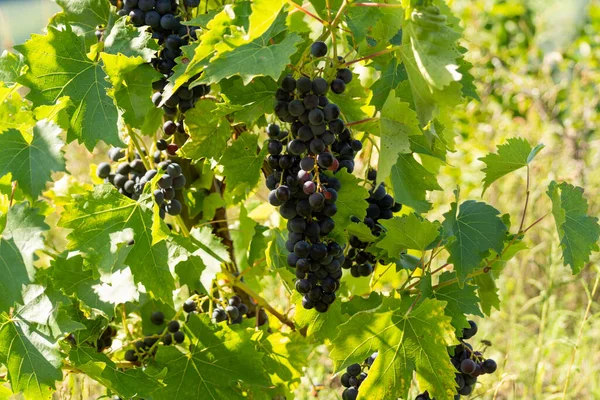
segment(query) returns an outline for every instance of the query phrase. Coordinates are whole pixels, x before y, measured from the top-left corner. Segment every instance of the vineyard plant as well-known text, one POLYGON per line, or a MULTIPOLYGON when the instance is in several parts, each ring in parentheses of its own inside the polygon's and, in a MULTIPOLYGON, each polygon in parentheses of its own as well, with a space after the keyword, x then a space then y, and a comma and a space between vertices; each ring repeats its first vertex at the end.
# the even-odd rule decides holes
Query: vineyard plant
POLYGON ((458 112, 481 102, 463 36, 464 25, 444 0, 391 0, 379 2, 327 0, 55 0, 63 10, 51 18, 46 29, 0 57, 0 399, 142 399, 151 400, 257 399, 274 400, 306 398, 307 371, 317 352, 333 365, 328 381, 310 382, 314 398, 353 400, 454 400, 484 397, 485 384, 499 379, 490 343, 476 322, 501 309, 498 281, 510 259, 538 245, 534 233, 542 221, 554 220, 553 240, 571 274, 579 275, 599 249, 600 225, 588 210, 588 194, 570 182, 536 174, 536 163, 552 164, 543 145, 513 134, 480 160, 483 169, 477 197, 461 195, 461 187, 445 185, 444 172, 470 138, 458 112), (518 213, 499 210, 489 192, 509 174, 519 181, 511 194, 518 213), (530 193, 545 180, 546 202, 533 201, 530 193), (65 393, 84 383, 85 389, 77 398, 65 393))

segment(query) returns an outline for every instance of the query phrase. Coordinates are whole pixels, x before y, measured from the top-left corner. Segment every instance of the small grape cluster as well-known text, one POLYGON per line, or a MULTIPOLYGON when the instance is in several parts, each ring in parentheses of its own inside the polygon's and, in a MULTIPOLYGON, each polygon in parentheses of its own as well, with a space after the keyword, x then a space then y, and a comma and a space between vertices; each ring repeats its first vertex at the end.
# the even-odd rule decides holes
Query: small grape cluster
MULTIPOLYGON (((459 393, 455 395, 455 400, 460 400, 460 396, 467 396, 471 394, 479 376, 486 374, 491 374, 495 372, 497 368, 496 362, 492 359, 485 359, 480 351, 474 351, 471 345, 464 341, 472 338, 478 331, 477 324, 473 321, 469 321, 470 327, 463 329, 461 343, 454 348, 454 353, 451 357, 451 362, 458 371, 455 375, 455 379, 459 393)), ((427 391, 417 396, 415 400, 433 400, 427 391)))
MULTIPOLYGON (((267 161, 273 172, 266 178, 266 185, 271 191, 268 197, 270 204, 279 208, 280 215, 288 221, 289 236, 285 246, 289 253, 287 263, 296 270, 295 290, 304 295, 302 302, 304 308, 325 312, 334 301, 342 273, 341 266, 344 261, 342 245, 325 238, 336 226, 332 218, 337 212, 336 202, 341 185, 339 180, 325 171, 336 173, 344 168, 351 173, 354 168, 354 156, 362 147, 362 142, 352 139, 352 134, 340 117, 341 112, 338 106, 330 102, 326 96, 330 86, 323 77, 309 78, 303 75, 297 79, 288 75, 282 81, 276 93, 275 113, 282 122, 290 124, 289 132, 275 123, 268 127, 269 142, 267 146, 269 154, 267 161)), ((327 46, 322 42, 316 42, 310 47, 313 57, 324 57, 327 53, 327 46)), ((332 91, 342 94, 346 84, 337 77, 331 85, 332 91), (339 80, 343 83, 343 87, 333 83, 339 80)), ((352 75, 348 69, 349 74, 337 72, 350 83, 352 75)))
POLYGON ((165 218, 166 213, 175 216, 180 214, 182 210, 182 203, 175 198, 177 191, 183 189, 186 183, 186 179, 182 172, 181 166, 169 159, 162 160, 161 150, 166 150, 168 146, 164 140, 158 140, 157 145, 157 150, 154 155, 155 168, 147 170, 137 153, 134 160, 130 161, 126 158, 126 152, 120 148, 111 148, 108 153, 109 159, 114 162, 120 162, 113 174, 111 165, 107 162, 100 163, 97 168, 97 176, 110 183, 118 189, 120 193, 134 200, 138 200, 143 191, 145 186, 157 175, 159 170, 165 171, 158 181, 158 188, 153 192, 155 201, 160 206, 159 211, 161 218, 165 218))
MULTIPOLYGON (((369 170, 367 179, 371 182, 372 188, 369 192, 367 215, 363 220, 364 224, 368 226, 374 236, 380 236, 382 228, 378 223, 381 220, 385 220, 393 218, 393 213, 398 212, 402 209, 402 204, 395 202, 394 198, 386 192, 385 184, 376 185, 377 174, 375 170, 369 170)), ((374 265, 376 261, 376 256, 366 251, 369 243, 362 241, 357 236, 351 236, 349 242, 350 245, 343 268, 349 269, 353 277, 368 277, 374 270, 374 265)), ((354 216, 350 219, 355 223, 360 223, 358 217, 354 216)))
MULTIPOLYGON (((173 342, 181 344, 185 339, 185 334, 180 330, 181 326, 179 321, 173 320, 167 323, 167 332, 163 334, 163 330, 156 335, 146 336, 143 340, 139 340, 134 343, 134 349, 130 349, 126 351, 124 357, 126 361, 132 362, 136 362, 143 358, 154 354, 155 350, 154 346, 160 339, 165 346, 170 346, 173 342)), ((165 324, 165 317, 163 312, 156 311, 151 314, 150 321, 157 326, 161 326, 165 324)))
POLYGON ((117 333, 117 329, 109 324, 106 329, 102 333, 96 342, 96 348, 98 352, 100 352, 107 348, 112 346, 113 339, 117 333))
MULTIPOLYGON (((255 313, 249 311, 248 306, 242 302, 242 299, 238 296, 233 296, 227 301, 227 305, 224 309, 222 305, 218 305, 213 311, 212 318, 216 323, 227 321, 230 325, 242 323, 243 317, 250 318, 254 317, 255 313)), ((263 309, 260 309, 258 316, 258 326, 262 326, 268 322, 268 317, 266 313, 263 309)))
POLYGON ((362 383, 367 377, 368 375, 366 371, 371 367, 378 355, 378 351, 374 353, 366 359, 363 365, 356 363, 348 366, 345 373, 341 377, 341 382, 345 389, 342 394, 342 400, 355 400, 358 396, 358 391, 362 383))

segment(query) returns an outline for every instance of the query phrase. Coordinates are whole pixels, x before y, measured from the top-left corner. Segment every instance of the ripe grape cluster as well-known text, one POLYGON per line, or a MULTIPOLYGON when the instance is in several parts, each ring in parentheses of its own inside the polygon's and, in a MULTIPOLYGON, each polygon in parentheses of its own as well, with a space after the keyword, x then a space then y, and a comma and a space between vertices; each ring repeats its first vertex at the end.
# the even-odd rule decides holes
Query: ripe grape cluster
MULTIPOLYGON (((139 340, 134 343, 134 348, 126 351, 124 357, 126 361, 132 362, 136 362, 149 356, 154 355, 155 350, 154 345, 160 340, 164 345, 168 346, 174 343, 182 343, 185 339, 185 335, 180 329, 181 327, 180 322, 176 320, 172 320, 166 324, 167 332, 163 334, 164 328, 155 335, 146 336, 143 340, 139 340)), ((157 326, 164 326, 165 322, 165 317, 163 313, 159 311, 156 311, 151 314, 150 319, 152 323, 157 326)))
MULTIPOLYGON (((478 331, 477 324, 473 321, 469 321, 470 327, 463 329, 463 336, 459 345, 455 347, 454 353, 451 357, 451 362, 458 371, 455 376, 455 380, 458 388, 458 394, 455 395, 455 400, 460 400, 460 396, 467 396, 471 394, 479 376, 486 374, 491 374, 495 372, 497 368, 496 362, 491 359, 485 359, 480 351, 474 351, 471 345, 464 341, 473 337, 478 331)), ((433 400, 427 391, 417 396, 415 400, 433 400)))
MULTIPOLYGON (((147 26, 151 30, 153 38, 157 40, 161 47, 155 58, 151 62, 154 68, 163 75, 163 78, 153 83, 154 92, 152 100, 156 107, 160 107, 165 112, 165 121, 163 125, 163 131, 166 137, 179 133, 185 136, 185 130, 183 125, 184 113, 193 107, 199 99, 210 93, 210 86, 200 85, 190 88, 189 84, 199 78, 199 74, 195 76, 187 83, 181 86, 177 91, 166 98, 164 90, 168 83, 167 79, 173 74, 173 69, 176 65, 176 59, 182 55, 181 47, 197 39, 198 26, 187 26, 182 23, 182 11, 176 0, 124 0, 122 9, 117 12, 122 16, 127 15, 131 23, 136 27, 147 26)), ((184 12, 189 8, 195 8, 199 6, 200 0, 184 0, 183 5, 184 12)))
MULTIPOLYGON (((376 181, 377 175, 375 170, 369 170, 367 179, 372 183, 372 188, 369 192, 367 215, 363 220, 364 224, 368 226, 374 236, 380 236, 382 227, 377 223, 381 220, 385 220, 393 218, 393 212, 399 212, 402 208, 402 204, 396 203, 393 197, 387 193, 384 184, 376 185, 376 181)), ((343 268, 349 269, 353 277, 368 277, 373 271, 376 260, 376 256, 366 251, 369 243, 362 241, 357 236, 351 236, 349 242, 350 245, 343 268)), ((354 216, 350 219, 355 223, 359 223, 361 221, 354 216)))
MULTIPOLYGON (((336 226, 332 218, 337 212, 336 201, 342 183, 333 175, 344 168, 351 173, 354 169, 354 156, 362 147, 362 142, 353 139, 352 134, 340 117, 341 112, 338 106, 330 102, 326 95, 331 85, 322 77, 311 78, 303 76, 296 79, 288 74, 282 81, 276 93, 275 113, 283 123, 291 124, 288 132, 275 123, 268 127, 269 141, 267 145, 269 154, 267 161, 273 172, 266 178, 266 185, 271 191, 268 197, 270 204, 279 208, 280 215, 288 221, 289 236, 285 246, 289 253, 287 263, 296 270, 295 290, 304 295, 302 302, 304 308, 325 312, 335 300, 344 261, 343 248, 335 241, 327 240, 327 236, 336 226)), ((321 42, 315 42, 310 49, 314 57, 323 57, 327 52, 327 46, 321 42)), ((337 77, 331 84, 332 92, 341 93, 345 90, 345 82, 337 77)), ((349 82, 352 78, 352 73, 337 73, 349 82)))
POLYGON ((162 160, 161 150, 167 150, 167 143, 163 140, 158 140, 157 145, 158 150, 154 155, 155 168, 147 170, 140 158, 139 154, 135 154, 135 160, 129 161, 125 151, 120 148, 111 148, 108 153, 109 159, 114 162, 119 162, 114 171, 111 165, 107 162, 100 163, 97 168, 97 176, 110 183, 118 189, 120 193, 134 200, 138 200, 143 191, 145 186, 158 174, 159 170, 164 172, 157 182, 158 187, 154 192, 155 202, 160 206, 159 211, 162 219, 166 213, 175 216, 182 212, 182 203, 175 198, 176 192, 182 189, 186 183, 186 179, 182 172, 180 165, 169 159, 162 160))
MULTIPOLYGON (((257 315, 253 312, 250 312, 248 306, 242 302, 242 299, 238 296, 233 296, 227 300, 227 306, 218 305, 213 311, 212 318, 216 323, 227 321, 229 325, 238 324, 243 321, 243 317, 251 318, 257 315)), ((262 326, 268 322, 268 317, 266 313, 262 308, 258 313, 258 326, 262 326)))
POLYGON ((378 351, 374 353, 366 359, 363 365, 356 363, 348 366, 345 373, 341 377, 341 382, 345 389, 342 394, 342 400, 355 400, 358 396, 358 391, 362 383, 367 377, 368 375, 366 371, 371 367, 378 355, 378 351))

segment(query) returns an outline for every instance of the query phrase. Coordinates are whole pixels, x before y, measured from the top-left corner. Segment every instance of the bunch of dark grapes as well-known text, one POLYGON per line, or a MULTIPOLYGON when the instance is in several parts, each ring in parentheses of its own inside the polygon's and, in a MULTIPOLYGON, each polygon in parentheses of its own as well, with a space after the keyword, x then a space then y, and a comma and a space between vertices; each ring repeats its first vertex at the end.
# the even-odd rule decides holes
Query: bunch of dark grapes
MULTIPOLYGON (((289 236, 286 245, 289 255, 287 261, 290 266, 296 269, 296 290, 304 295, 302 302, 304 308, 325 312, 336 299, 335 293, 339 286, 344 258, 342 246, 334 241, 326 239, 335 226, 333 218, 337 211, 336 202, 342 184, 332 175, 344 168, 351 173, 354 168, 354 156, 362 147, 361 142, 352 138, 352 134, 340 117, 341 113, 337 105, 330 103, 326 96, 330 86, 324 78, 317 77, 312 80, 304 75, 296 79, 286 75, 276 93, 275 113, 282 122, 290 124, 289 132, 274 124, 269 126, 268 163, 274 172, 266 178, 266 185, 270 190, 269 203, 279 208, 280 215, 288 221, 289 236)), ((311 51, 314 57, 323 57, 327 52, 327 46, 320 41, 312 45, 311 51)), ((337 93, 344 92, 334 81, 331 89, 337 93)))
MULTIPOLYGON (((455 395, 455 400, 460 400, 460 396, 467 396, 471 394, 479 376, 486 374, 491 374, 495 372, 497 368, 496 362, 492 359, 485 359, 480 351, 474 351, 471 345, 464 341, 470 339, 478 332, 477 324, 473 321, 469 321, 470 328, 463 329, 463 336, 459 345, 455 347, 454 353, 451 357, 451 362, 458 371, 455 376, 455 380, 458 388, 458 394, 455 395)), ((415 400, 435 400, 429 396, 427 391, 417 396, 415 400)))
POLYGON ((379 352, 375 352, 366 359, 363 365, 356 363, 348 366, 345 373, 341 377, 341 383, 346 389, 342 392, 342 400, 355 400, 358 396, 358 391, 362 383, 368 376, 367 372, 374 362, 379 352))
MULTIPOLYGON (((161 107, 165 114, 165 121, 163 125, 163 132, 167 138, 178 132, 185 136, 185 130, 183 125, 184 113, 188 110, 193 108, 197 100, 210 93, 210 86, 200 85, 190 88, 188 84, 198 79, 199 75, 195 76, 187 83, 183 85, 174 93, 165 99, 164 90, 176 64, 176 59, 182 55, 181 47, 197 39, 198 26, 187 26, 182 24, 181 9, 176 0, 124 0, 123 7, 117 13, 122 16, 127 15, 131 23, 136 27, 147 26, 151 30, 153 38, 157 40, 161 48, 152 62, 153 67, 165 77, 153 83, 154 94, 152 100, 157 107, 161 107)), ((184 0, 183 9, 199 7, 200 0, 184 0)))
POLYGON ((157 145, 158 150, 154 155, 155 168, 147 170, 137 153, 134 160, 129 161, 124 150, 120 148, 111 148, 107 154, 112 162, 119 162, 113 174, 111 165, 106 162, 100 163, 97 168, 97 176, 110 183, 118 189, 120 193, 134 200, 138 200, 143 191, 145 186, 157 175, 159 170, 164 172, 157 182, 158 187, 154 192, 154 200, 160 207, 160 214, 163 219, 166 213, 175 216, 180 214, 182 210, 182 203, 175 198, 176 192, 182 189, 186 183, 186 179, 182 172, 180 165, 169 159, 162 160, 161 150, 167 150, 168 146, 164 140, 158 140, 157 145))
MULTIPOLYGON (((242 322, 245 315, 247 319, 255 316, 255 312, 250 312, 248 306, 242 302, 242 299, 238 296, 233 296, 227 301, 227 305, 224 309, 222 305, 218 305, 213 311, 212 318, 216 323, 227 321, 229 325, 238 324, 242 322)), ((268 317, 266 313, 263 309, 260 309, 258 316, 258 326, 262 326, 268 322, 268 317)))
MULTIPOLYGON (((369 192, 367 215, 363 221, 370 229, 373 235, 380 236, 382 228, 378 221, 393 218, 393 213, 398 212, 402 209, 402 204, 396 203, 392 196, 386 193, 386 189, 383 183, 376 187, 376 171, 371 169, 368 173, 368 180, 371 181, 372 188, 369 192)), ((350 245, 343 268, 350 270, 353 277, 368 277, 374 270, 374 265, 376 261, 376 257, 372 254, 366 251, 366 249, 370 243, 361 241, 357 236, 351 236, 349 242, 350 245)), ((361 221, 358 218, 354 216, 350 219, 357 224, 361 221)))
MULTIPOLYGON (((132 362, 136 362, 146 357, 153 355, 155 350, 152 350, 155 344, 160 340, 164 345, 168 346, 174 343, 182 343, 185 339, 185 334, 180 330, 181 326, 179 321, 173 320, 167 323, 167 332, 163 334, 164 328, 155 335, 146 336, 143 340, 139 340, 134 343, 134 348, 127 350, 124 357, 126 361, 132 362)), ((150 319, 153 324, 157 326, 164 326, 165 322, 165 317, 163 313, 159 311, 155 311, 151 315, 150 319)))

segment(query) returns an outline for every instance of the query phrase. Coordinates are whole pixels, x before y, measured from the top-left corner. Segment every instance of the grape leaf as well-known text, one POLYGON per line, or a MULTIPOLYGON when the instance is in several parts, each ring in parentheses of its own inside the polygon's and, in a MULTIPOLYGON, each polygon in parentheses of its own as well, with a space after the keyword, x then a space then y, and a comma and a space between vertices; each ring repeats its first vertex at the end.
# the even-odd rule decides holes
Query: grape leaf
POLYGON ((344 323, 346 319, 341 312, 341 303, 339 300, 333 303, 325 313, 320 313, 313 309, 307 310, 302 305, 302 295, 294 291, 291 299, 296 308, 295 318, 295 322, 298 328, 306 328, 306 337, 311 338, 319 343, 327 340, 331 341, 339 332, 339 326, 344 323))
MULTIPOLYGON (((434 291, 433 296, 439 300, 446 302, 445 315, 452 317, 452 324, 458 333, 462 332, 462 329, 470 326, 465 314, 474 315, 484 317, 478 305, 479 299, 476 293, 477 286, 466 284, 461 288, 456 281, 450 285, 444 286, 434 291)), ((452 280, 456 276, 455 272, 445 272, 440 276, 439 283, 443 283, 452 280)))
POLYGON ((31 324, 17 316, 11 318, 4 314, 0 314, 0 362, 7 367, 8 375, 13 393, 23 393, 24 398, 34 400, 43 400, 50 399, 55 386, 55 381, 61 380, 63 376, 61 369, 61 358, 57 346, 45 335, 36 329, 34 324, 31 324))
POLYGON ((127 57, 123 55, 114 55, 103 53, 101 57, 104 64, 104 68, 113 87, 108 92, 113 98, 117 107, 121 110, 124 122, 134 128, 140 129, 145 134, 154 135, 161 122, 163 112, 155 107, 151 99, 153 91, 149 83, 160 79, 163 76, 147 63, 140 57, 127 57))
POLYGON ((528 141, 522 138, 509 138, 506 144, 497 146, 497 153, 491 153, 479 159, 486 164, 486 168, 482 169, 485 174, 484 181, 483 194, 491 184, 500 178, 509 173, 517 170, 528 165, 544 146, 543 144, 539 144, 533 149, 528 141))
POLYGON ((403 29, 403 39, 406 38, 406 43, 419 70, 428 85, 436 89, 441 90, 452 82, 460 80, 461 76, 458 70, 458 59, 461 55, 456 44, 461 35, 446 24, 446 16, 434 12, 429 8, 414 9, 403 29))
POLYGON ((32 90, 27 96, 35 106, 53 104, 61 97, 68 95, 75 106, 71 111, 70 129, 67 136, 69 142, 76 139, 91 151, 99 140, 117 146, 122 143, 118 135, 117 123, 118 117, 117 111, 106 92, 110 85, 105 79, 105 74, 98 62, 91 61, 87 56, 84 42, 66 25, 62 31, 49 26, 47 35, 35 35, 23 45, 14 47, 25 56, 29 69, 18 81, 32 90))
POLYGON ((144 372, 142 368, 128 369, 124 369, 120 368, 103 353, 98 353, 96 349, 88 346, 83 346, 72 348, 69 352, 69 359, 79 370, 83 371, 86 375, 100 383, 120 396, 125 398, 142 397, 151 397, 153 392, 161 387, 160 383, 155 379, 144 372))
POLYGON ((208 398, 213 399, 239 399, 246 398, 232 386, 240 380, 254 385, 266 387, 270 386, 270 382, 262 368, 257 368, 257 364, 261 362, 263 355, 258 352, 250 340, 251 333, 247 331, 233 331, 227 325, 214 326, 207 316, 190 315, 188 322, 184 327, 185 334, 193 342, 189 353, 184 353, 174 347, 159 346, 156 358, 157 368, 165 368, 169 369, 163 381, 165 387, 154 392, 153 398, 157 400, 203 400, 208 398))
POLYGON ((218 159, 223 152, 231 135, 229 123, 223 115, 219 112, 217 104, 213 101, 208 99, 204 99, 197 102, 194 108, 188 111, 184 122, 186 129, 190 136, 179 152, 184 156, 196 160, 203 158, 218 159))
POLYGON ((23 60, 21 56, 4 50, 4 51, 0 57, 0 82, 2 82, 9 87, 15 85, 17 78, 21 75, 21 71, 24 65, 23 60))
POLYGON ((273 111, 273 100, 275 97, 275 92, 278 87, 275 81, 267 77, 257 77, 244 87, 239 76, 224 80, 220 82, 221 91, 233 104, 243 106, 240 110, 234 113, 235 119, 250 126, 256 123, 256 121, 273 111))
POLYGON ((114 316, 114 309, 115 303, 100 299, 99 289, 101 285, 99 277, 95 275, 93 269, 85 269, 83 256, 79 255, 75 255, 67 258, 61 257, 56 259, 52 265, 52 281, 55 287, 60 288, 66 295, 76 295, 79 300, 89 307, 102 311, 111 320, 114 316))
MULTIPOLYGON (((194 245, 186 238, 179 236, 172 236, 167 243, 169 254, 168 260, 171 270, 175 270, 178 275, 181 284, 187 284, 190 291, 194 290, 203 293, 208 293, 201 281, 201 277, 206 268, 201 257, 193 255, 194 245)), ((215 275, 211 275, 208 281, 210 288, 210 283, 215 275)), ((202 280, 207 283, 207 278, 202 280)))
POLYGON ((0 279, 0 288, 2 291, 2 296, 0 296, 0 312, 7 312, 17 303, 23 303, 22 290, 25 285, 29 284, 31 280, 29 275, 34 273, 32 267, 29 272, 25 264, 17 246, 13 240, 2 238, 0 241, 0 271, 2 275, 2 279, 0 279))
POLYGON ((431 209, 431 203, 426 200, 426 191, 441 190, 434 174, 428 171, 416 160, 412 154, 399 154, 396 164, 391 168, 391 181, 395 200, 414 209, 418 213, 425 213, 431 209))
POLYGON ((3 121, 0 125, 0 133, 1 133, 10 129, 17 129, 30 141, 32 134, 31 132, 36 122, 32 114, 26 101, 24 101, 18 91, 18 87, 17 86, 10 88, 0 86, 0 121, 3 121))
POLYGON ((360 240, 368 243, 376 241, 377 237, 373 235, 372 231, 367 225, 362 222, 357 222, 359 223, 354 223, 348 224, 346 230, 349 235, 356 236, 360 240))
MULTIPOLYGON (((367 35, 371 30, 375 22, 381 15, 381 10, 377 7, 348 7, 347 11, 344 14, 348 27, 353 32, 352 38, 358 43, 359 43, 366 39, 367 35)), ((387 99, 387 94, 383 100, 387 99)))
POLYGON ((59 137, 61 129, 50 121, 44 120, 37 123, 34 128, 32 141, 28 142, 19 131, 12 129, 0 135, 0 146, 3 150, 0 155, 0 176, 11 173, 13 181, 17 181, 21 189, 35 200, 45 188, 46 184, 51 178, 52 171, 64 171, 65 165, 61 149, 63 144, 59 137))
POLYGON ((591 253, 599 251, 598 242, 600 235, 600 226, 598 222, 598 218, 587 215, 588 209, 588 202, 583 196, 583 189, 564 182, 559 184, 553 180, 549 185, 547 193, 552 201, 552 211, 555 221, 563 254, 563 261, 565 266, 570 265, 573 274, 578 274, 589 261, 591 253))
POLYGON ((272 269, 287 268, 287 257, 288 253, 285 247, 286 237, 286 232, 283 232, 278 229, 271 229, 272 240, 268 242, 266 253, 266 257, 267 265, 272 269))
POLYGON ((503 249, 505 236, 507 229, 505 225, 499 217, 499 211, 486 203, 469 200, 462 203, 457 211, 458 198, 451 206, 451 210, 444 214, 445 219, 443 223, 444 233, 444 239, 452 239, 445 246, 450 255, 448 262, 454 265, 460 284, 464 282, 469 274, 479 267, 482 261, 490 250, 500 253, 503 249))
POLYGON ((335 227, 332 235, 343 235, 348 226, 353 223, 350 218, 355 215, 361 222, 366 216, 366 211, 368 204, 366 200, 369 196, 368 190, 359 184, 358 178, 344 170, 342 170, 334 176, 341 182, 341 188, 338 194, 338 200, 336 201, 337 213, 332 217, 335 223, 335 227))
POLYGON ((87 48, 98 42, 95 33, 98 25, 107 26, 111 12, 108 0, 56 0, 57 4, 63 9, 63 12, 58 14, 52 19, 51 24, 58 28, 65 24, 69 24, 77 35, 84 36, 87 48))
POLYGON ((495 278, 492 273, 488 273, 479 275, 473 278, 474 285, 477 285, 477 293, 480 300, 481 308, 485 315, 490 316, 492 308, 499 310, 500 308, 500 300, 495 280, 495 278))
MULTIPOLYGON (((403 64, 399 64, 397 57, 392 57, 383 71, 380 78, 374 82, 371 88, 373 95, 371 99, 370 105, 375 106, 377 110, 381 110, 388 99, 390 94, 402 81, 406 81, 408 78, 406 70, 403 64)), ((350 9, 360 9, 361 7, 353 7, 350 9)), ((367 8, 371 7, 363 7, 367 8)))
POLYGON ((420 218, 415 213, 411 213, 388 220, 383 220, 379 222, 386 230, 385 236, 375 245, 379 248, 386 251, 389 257, 394 258, 399 258, 401 252, 408 249, 423 251, 438 238, 441 226, 438 221, 431 222, 425 219, 420 218))
POLYGON ((223 166, 224 174, 226 177, 227 192, 232 194, 236 198, 243 199, 258 183, 263 162, 267 152, 267 146, 263 146, 262 150, 259 151, 257 142, 259 136, 248 133, 242 133, 224 152, 220 162, 223 166))
POLYGON ((248 265, 248 254, 255 234, 255 230, 258 224, 248 216, 248 212, 243 204, 240 206, 239 221, 239 226, 230 232, 230 235, 233 242, 234 254, 236 260, 236 264, 240 266, 244 266, 248 265))
POLYGON ((254 0, 251 5, 251 14, 249 18, 249 24, 248 33, 244 38, 245 41, 249 42, 263 35, 271 26, 279 15, 285 1, 281 0, 254 0))
POLYGON ((175 288, 174 279, 169 269, 167 257, 168 253, 164 240, 153 244, 151 231, 152 221, 152 211, 146 203, 150 200, 150 195, 143 195, 138 202, 121 195, 108 184, 95 187, 94 191, 88 194, 75 196, 72 202, 66 206, 59 222, 60 226, 74 230, 68 236, 69 241, 68 248, 81 251, 86 253, 85 257, 92 265, 99 264, 104 257, 112 257, 113 249, 112 236, 131 231, 134 241, 124 263, 130 267, 136 283, 140 283, 155 296, 170 304, 172 300, 172 292, 175 288))
POLYGON ((406 297, 400 305, 398 300, 394 300, 392 310, 375 313, 366 311, 357 313, 338 329, 338 335, 330 346, 330 355, 335 364, 335 370, 339 370, 355 362, 361 363, 375 351, 378 351, 378 356, 369 371, 368 377, 361 385, 358 399, 372 398, 376 399, 407 398, 412 378, 413 371, 416 371, 420 391, 427 390, 431 397, 442 400, 452 400, 456 392, 453 368, 448 357, 446 347, 454 344, 454 330, 450 323, 451 318, 444 315, 445 303, 437 300, 427 299, 406 313, 414 300, 406 297))
POLYGON ((272 39, 286 29, 285 22, 286 14, 281 12, 274 22, 260 37, 249 43, 239 46, 231 51, 219 54, 216 59, 212 59, 210 63, 205 69, 201 77, 197 82, 207 84, 217 83, 223 79, 238 75, 242 78, 244 85, 248 84, 252 79, 258 76, 269 76, 275 80, 277 80, 290 61, 290 57, 297 51, 296 46, 302 41, 301 37, 294 33, 288 33, 285 38, 278 43, 271 43, 272 39))
POLYGON ((43 233, 50 228, 44 221, 44 216, 39 214, 39 209, 31 207, 28 202, 24 202, 15 205, 9 209, 5 230, 2 235, 5 240, 12 239, 21 253, 24 263, 33 272, 34 252, 44 248, 44 240, 43 233))
POLYGON ((69 116, 67 110, 74 105, 71 101, 69 97, 65 96, 58 99, 54 105, 43 106, 39 106, 34 109, 33 112, 37 120, 47 119, 53 122, 58 125, 61 129, 66 130, 69 128, 69 116))
POLYGON ((104 52, 115 55, 120 53, 128 57, 141 57, 145 62, 150 62, 159 48, 158 42, 152 39, 152 34, 148 31, 147 27, 143 27, 137 28, 132 25, 127 23, 127 17, 122 17, 113 25, 110 31, 107 35, 104 42, 104 52))
POLYGON ((377 182, 383 182, 390 176, 393 167, 397 162, 399 154, 411 154, 409 136, 419 135, 421 132, 415 112, 410 108, 408 103, 403 102, 392 92, 383 106, 381 111, 380 122, 381 153, 379 158, 377 178, 377 182))

